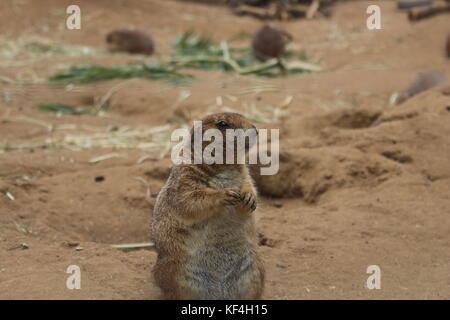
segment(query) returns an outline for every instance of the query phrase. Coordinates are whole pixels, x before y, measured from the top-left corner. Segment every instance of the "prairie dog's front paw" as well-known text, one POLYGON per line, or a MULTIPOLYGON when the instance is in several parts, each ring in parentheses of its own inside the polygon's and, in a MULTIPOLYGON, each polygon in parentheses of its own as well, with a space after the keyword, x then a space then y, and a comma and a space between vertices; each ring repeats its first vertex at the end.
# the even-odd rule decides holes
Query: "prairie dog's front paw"
POLYGON ((239 193, 232 190, 228 190, 228 189, 224 191, 224 198, 223 200, 225 205, 235 205, 239 202, 241 201, 241 196, 239 193))
POLYGON ((255 194, 251 193, 245 193, 241 195, 241 200, 242 204, 245 208, 250 213, 256 210, 257 203, 255 194))

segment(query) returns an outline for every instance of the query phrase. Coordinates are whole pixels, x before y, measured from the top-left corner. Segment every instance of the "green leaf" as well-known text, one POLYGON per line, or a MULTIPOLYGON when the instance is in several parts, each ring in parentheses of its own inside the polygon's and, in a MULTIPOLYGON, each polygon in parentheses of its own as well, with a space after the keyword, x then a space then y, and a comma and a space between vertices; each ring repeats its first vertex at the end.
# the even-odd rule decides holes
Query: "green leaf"
POLYGON ((77 108, 70 106, 62 104, 39 104, 38 107, 40 110, 53 112, 57 112, 65 114, 71 114, 76 115, 89 113, 89 111, 83 108, 77 108))
POLYGON ((67 70, 54 76, 48 80, 52 83, 85 83, 97 81, 101 81, 114 79, 141 78, 146 78, 156 80, 165 80, 174 83, 185 83, 190 81, 194 78, 189 75, 177 73, 167 66, 157 65, 159 64, 148 65, 140 63, 138 64, 130 64, 112 67, 108 67, 96 65, 84 65, 74 66, 67 70))

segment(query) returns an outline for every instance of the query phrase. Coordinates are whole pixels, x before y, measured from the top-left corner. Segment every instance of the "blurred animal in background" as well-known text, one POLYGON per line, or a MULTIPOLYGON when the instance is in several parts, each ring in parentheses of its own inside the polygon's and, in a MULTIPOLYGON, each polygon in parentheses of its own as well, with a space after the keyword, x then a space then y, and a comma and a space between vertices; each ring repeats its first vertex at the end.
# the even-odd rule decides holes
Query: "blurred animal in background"
POLYGON ((279 59, 284 54, 287 44, 293 40, 293 36, 286 31, 272 24, 265 24, 253 35, 252 42, 252 46, 253 54, 257 59, 261 61, 265 61, 270 59, 275 58, 279 59))
POLYGON ((415 80, 411 84, 408 88, 401 92, 392 96, 391 101, 392 104, 400 104, 412 97, 420 93, 430 89, 436 86, 447 82, 447 78, 443 73, 436 71, 430 71, 432 72, 420 73, 415 80))
POLYGON ((449 33, 447 38, 446 47, 446 53, 448 58, 450 58, 450 33, 449 33))
POLYGON ((109 50, 113 51, 126 52, 134 54, 141 54, 152 55, 155 49, 155 45, 153 40, 151 36, 146 33, 142 31, 132 30, 116 30, 107 34, 106 40, 109 50))

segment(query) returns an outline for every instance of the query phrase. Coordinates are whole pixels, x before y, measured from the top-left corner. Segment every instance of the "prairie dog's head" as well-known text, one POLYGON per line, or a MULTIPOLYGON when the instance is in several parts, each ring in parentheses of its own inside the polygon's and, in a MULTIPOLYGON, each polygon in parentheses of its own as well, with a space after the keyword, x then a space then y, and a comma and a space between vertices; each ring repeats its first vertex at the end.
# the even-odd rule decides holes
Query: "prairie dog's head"
POLYGON ((256 130, 256 127, 246 118, 239 113, 227 112, 219 113, 209 115, 201 119, 204 131, 208 129, 217 129, 225 134, 226 129, 242 129, 246 130, 248 129, 252 129, 256 130))
POLYGON ((210 152, 214 157, 216 153, 213 149, 213 144, 220 147, 223 151, 224 158, 227 152, 232 152, 234 160, 239 156, 245 155, 246 151, 256 144, 258 132, 255 126, 246 118, 238 113, 225 112, 223 113, 218 113, 206 116, 197 122, 194 122, 194 126, 191 130, 191 143, 195 145, 195 142, 201 143, 201 150, 205 153, 210 152))
POLYGON ((290 33, 271 23, 266 23, 260 30, 261 33, 266 33, 271 34, 272 37, 280 37, 283 41, 286 45, 287 44, 293 40, 293 36, 290 33))
POLYGON ((108 45, 111 50, 117 50, 124 46, 126 43, 130 42, 130 38, 133 37, 131 31, 125 30, 116 30, 107 34, 106 39, 106 41, 108 45))

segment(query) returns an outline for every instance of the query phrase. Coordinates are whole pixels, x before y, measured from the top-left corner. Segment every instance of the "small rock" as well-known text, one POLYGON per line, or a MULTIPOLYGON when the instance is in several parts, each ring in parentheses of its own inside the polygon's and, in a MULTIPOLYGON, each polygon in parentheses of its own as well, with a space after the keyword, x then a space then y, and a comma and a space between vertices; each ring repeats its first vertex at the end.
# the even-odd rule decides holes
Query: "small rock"
POLYGON ((80 245, 78 244, 80 243, 76 242, 69 241, 68 243, 67 241, 67 246, 70 247, 76 247, 80 245))
POLYGON ((275 204, 274 202, 274 207, 278 208, 282 208, 283 206, 283 204, 278 202, 276 202, 275 204))
POLYGON ((95 182, 102 182, 106 179, 105 178, 104 176, 98 176, 96 177, 95 178, 95 182))

